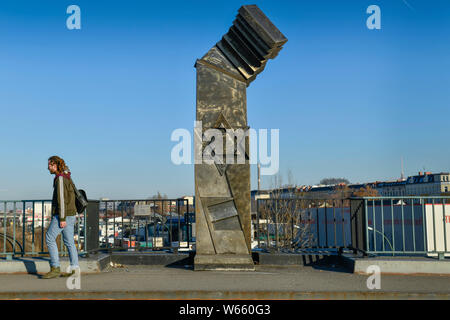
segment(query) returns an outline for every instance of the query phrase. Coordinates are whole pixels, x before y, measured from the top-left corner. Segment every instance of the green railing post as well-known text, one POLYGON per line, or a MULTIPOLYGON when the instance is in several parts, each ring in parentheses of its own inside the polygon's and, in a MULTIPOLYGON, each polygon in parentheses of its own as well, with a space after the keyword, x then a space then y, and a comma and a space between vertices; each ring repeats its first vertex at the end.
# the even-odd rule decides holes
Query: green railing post
POLYGON ((319 221, 319 210, 317 205, 316 210, 316 227, 317 243, 317 248, 320 248, 320 238, 319 221))
POLYGON ((22 223, 22 251, 21 256, 23 257, 25 253, 26 249, 26 242, 25 244, 26 238, 25 240, 25 235, 26 229, 25 231, 26 223, 26 206, 25 201, 22 202, 23 206, 23 210, 22 223))
POLYGON ((44 250, 44 228, 45 224, 44 217, 45 210, 44 201, 42 201, 42 205, 41 220, 41 248, 40 252, 43 252, 44 250))
POLYGON ((442 202, 443 210, 443 220, 444 238, 444 249, 446 253, 448 250, 447 245, 447 241, 446 224, 446 216, 445 197, 442 202))
POLYGON ((381 230, 382 228, 381 232, 383 235, 382 246, 382 250, 385 251, 385 243, 384 239, 385 241, 384 230, 384 211, 383 204, 384 206, 383 199, 381 199, 381 230))
POLYGON ((14 201, 13 212, 13 256, 15 255, 16 237, 16 217, 17 205, 16 201, 14 201))
MULTIPOLYGON (((88 248, 87 237, 87 222, 86 217, 87 219, 87 209, 86 207, 83 213, 84 216, 83 221, 83 226, 84 230, 83 235, 83 246, 84 252, 88 253, 87 248, 88 248)), ((98 237, 97 239, 97 244, 98 242, 98 237)), ((98 217, 98 214, 97 215, 98 217)))
POLYGON ((4 237, 3 241, 4 245, 4 249, 3 252, 6 253, 6 244, 7 226, 7 204, 5 200, 4 205, 4 221, 3 226, 4 224, 3 233, 3 237, 4 237))
POLYGON ((432 202, 432 210, 433 228, 433 232, 434 248, 434 252, 438 252, 437 248, 436 233, 436 229, 435 212, 435 202, 433 197, 432 202))
MULTIPOLYGON (((181 216, 180 203, 178 199, 176 200, 178 219, 178 246, 176 247, 177 251, 180 247, 181 248, 182 235, 181 222, 181 216)), ((169 201, 169 208, 170 212, 171 212, 170 208, 172 203, 172 201, 169 201)))
MULTIPOLYGON (((123 212, 124 202, 125 204, 125 208, 129 207, 128 206, 128 202, 126 201, 122 201, 121 212, 121 216, 122 220, 121 222, 122 226, 121 231, 122 232, 121 237, 121 246, 123 249, 124 245, 124 210, 123 212)), ((147 240, 148 242, 148 239, 147 240)))
POLYGON ((402 242, 403 248, 403 252, 407 251, 406 250, 405 243, 405 235, 404 218, 404 204, 403 199, 400 199, 401 205, 402 224, 402 236, 403 244, 402 242))
POLYGON ((324 202, 324 214, 325 222, 324 220, 325 224, 325 247, 328 247, 328 225, 327 216, 327 212, 326 199, 324 202))
POLYGON ((278 202, 275 202, 275 234, 276 238, 275 247, 278 252, 279 249, 279 245, 278 240, 279 242, 278 224, 278 202))
POLYGON ((428 252, 428 245, 427 241, 428 233, 426 226, 426 217, 425 202, 423 198, 420 198, 420 203, 422 210, 422 217, 423 233, 424 251, 427 252, 428 252))
MULTIPOLYGON (((375 199, 372 199, 372 206, 373 224, 373 228, 375 231, 376 227, 376 220, 375 203, 375 199)), ((374 245, 374 249, 373 251, 377 252, 376 241, 376 232, 374 232, 373 235, 374 245)))
MULTIPOLYGON (((392 221, 391 219, 392 231, 392 236, 393 250, 395 253, 395 233, 394 218, 394 214, 393 199, 391 199, 390 202, 391 211, 391 215, 392 221)), ((393 254, 394 256, 394 253, 393 254)))
MULTIPOLYGON (((32 253, 34 256, 35 252, 35 241, 34 236, 35 230, 34 225, 35 227, 35 201, 33 201, 32 204, 32 215, 33 213, 32 222, 32 253)), ((43 208, 42 209, 43 211, 43 208)))
POLYGON ((415 253, 416 249, 416 245, 415 230, 415 218, 414 203, 414 199, 412 199, 411 207, 412 213, 412 224, 413 242, 413 250, 415 253))
MULTIPOLYGON (((115 243, 116 243, 115 239, 116 231, 116 201, 114 201, 113 204, 113 243, 112 245, 114 249, 115 247, 115 243)), ((109 239, 108 240, 109 242, 109 239)))
POLYGON ((260 218, 259 205, 260 199, 256 199, 256 216, 257 232, 256 231, 257 236, 258 248, 261 249, 260 242, 260 226, 259 222, 260 218))
MULTIPOLYGON (((337 248, 338 248, 337 241, 337 223, 335 210, 336 208, 335 200, 332 200, 333 210, 333 215, 334 233, 334 247, 337 248)), ((343 248, 345 245, 345 243, 343 243, 343 248)))
MULTIPOLYGON (((345 213, 344 205, 344 201, 345 200, 341 199, 341 211, 342 229, 342 247, 345 247, 345 239, 346 241, 345 232, 345 218, 344 211, 345 213)), ((351 220, 349 216, 349 223, 350 221, 351 220)), ((350 235, 350 239, 351 241, 351 237, 350 235)))
POLYGON ((364 204, 365 208, 364 212, 365 220, 364 225, 365 223, 366 239, 366 252, 370 252, 369 242, 368 225, 368 208, 367 199, 364 199, 364 204))
MULTIPOLYGON (((105 201, 105 237, 106 249, 110 248, 109 247, 108 230, 108 201, 105 201)), ((130 244, 131 246, 131 241, 130 244)))

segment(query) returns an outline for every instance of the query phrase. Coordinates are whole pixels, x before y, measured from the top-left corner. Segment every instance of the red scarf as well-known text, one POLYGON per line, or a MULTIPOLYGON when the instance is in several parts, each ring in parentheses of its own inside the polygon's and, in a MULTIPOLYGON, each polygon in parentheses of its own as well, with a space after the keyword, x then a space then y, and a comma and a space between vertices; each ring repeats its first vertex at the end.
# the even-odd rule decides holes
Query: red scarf
POLYGON ((57 173, 55 176, 54 180, 56 181, 56 179, 60 176, 64 177, 65 178, 70 179, 71 177, 71 173, 69 172, 65 173, 57 173))

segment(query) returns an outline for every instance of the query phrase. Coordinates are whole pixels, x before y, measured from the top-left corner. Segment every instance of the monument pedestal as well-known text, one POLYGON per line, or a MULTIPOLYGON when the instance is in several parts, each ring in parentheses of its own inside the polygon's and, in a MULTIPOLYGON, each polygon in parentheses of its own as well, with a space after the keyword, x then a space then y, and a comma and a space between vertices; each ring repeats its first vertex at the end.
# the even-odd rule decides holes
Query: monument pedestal
POLYGON ((226 254, 213 254, 209 255, 199 254, 194 257, 194 271, 204 271, 221 270, 232 271, 236 270, 243 271, 254 271, 255 267, 252 259, 250 255, 226 254))

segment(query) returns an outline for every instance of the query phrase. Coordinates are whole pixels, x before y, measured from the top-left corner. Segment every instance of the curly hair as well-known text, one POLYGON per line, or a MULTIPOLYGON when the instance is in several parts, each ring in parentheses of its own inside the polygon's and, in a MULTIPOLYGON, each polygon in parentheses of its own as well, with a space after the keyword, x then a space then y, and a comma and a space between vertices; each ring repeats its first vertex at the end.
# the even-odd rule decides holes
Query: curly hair
POLYGON ((63 159, 57 156, 53 156, 49 158, 48 161, 53 162, 51 163, 56 164, 58 173, 62 173, 67 170, 68 170, 68 167, 63 159))

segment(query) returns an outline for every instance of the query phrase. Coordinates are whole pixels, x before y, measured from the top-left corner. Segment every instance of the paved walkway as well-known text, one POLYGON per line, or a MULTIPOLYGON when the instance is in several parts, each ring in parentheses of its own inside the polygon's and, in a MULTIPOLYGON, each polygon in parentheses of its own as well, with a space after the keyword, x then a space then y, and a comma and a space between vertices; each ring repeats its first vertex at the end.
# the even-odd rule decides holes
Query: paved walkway
POLYGON ((67 278, 59 278, 46 280, 35 274, 0 274, 0 299, 15 299, 19 298, 32 299, 155 299, 400 299, 410 298, 425 299, 450 299, 450 276, 381 275, 381 289, 369 290, 366 285, 368 276, 349 273, 339 266, 321 268, 308 266, 280 267, 258 266, 254 272, 224 271, 193 271, 191 267, 174 268, 158 266, 119 266, 109 267, 99 274, 81 274, 80 289, 69 290, 66 285, 67 278))

